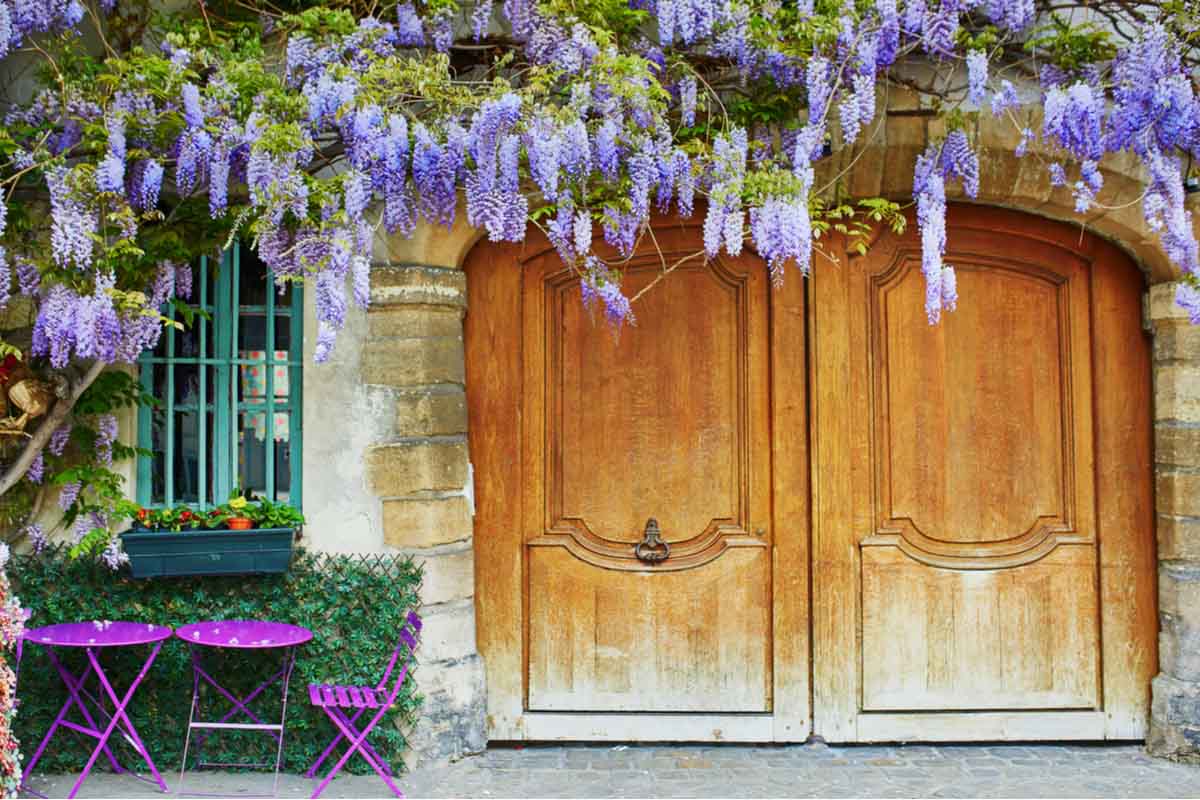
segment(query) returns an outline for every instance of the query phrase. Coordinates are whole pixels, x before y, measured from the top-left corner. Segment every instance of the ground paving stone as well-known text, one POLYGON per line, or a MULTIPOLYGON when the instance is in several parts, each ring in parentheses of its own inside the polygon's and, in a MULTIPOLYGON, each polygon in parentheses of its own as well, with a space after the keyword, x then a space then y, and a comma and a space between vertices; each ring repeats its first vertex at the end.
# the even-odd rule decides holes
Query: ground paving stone
MULTIPOLYGON (((1138 745, 890 746, 829 746, 818 744, 774 747, 709 746, 619 747, 597 745, 500 747, 453 764, 423 767, 401 778, 400 784, 410 798, 481 797, 492 798, 617 797, 981 797, 1179 797, 1200 798, 1200 767, 1150 759, 1138 745)), ((126 775, 94 773, 83 787, 80 798, 161 798, 154 788, 126 775)), ((205 777, 203 789, 232 798, 270 791, 270 775, 214 773, 205 777)), ((331 798, 372 798, 389 796, 382 782, 374 776, 339 776, 323 796, 331 798)), ((32 787, 51 798, 64 795, 75 776, 38 776, 32 787)), ((314 783, 299 776, 281 776, 279 797, 308 797, 314 783)))

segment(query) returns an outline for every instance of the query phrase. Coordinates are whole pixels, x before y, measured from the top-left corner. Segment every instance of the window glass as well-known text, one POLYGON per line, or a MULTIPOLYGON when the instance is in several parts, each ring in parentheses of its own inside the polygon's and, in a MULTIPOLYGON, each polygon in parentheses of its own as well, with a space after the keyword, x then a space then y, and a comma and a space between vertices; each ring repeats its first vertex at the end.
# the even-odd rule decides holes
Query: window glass
MULTIPOLYGON (((281 288, 271 282, 264 264, 246 248, 225 253, 219 261, 206 259, 193 268, 193 306, 205 309, 183 330, 167 327, 157 347, 141 359, 143 387, 161 402, 157 409, 141 409, 139 420, 139 443, 152 454, 140 457, 138 470, 138 500, 145 505, 193 504, 203 507, 223 502, 234 488, 282 501, 300 504, 300 471, 293 461, 299 450, 298 414, 300 395, 302 291, 289 284, 281 288)), ((182 315, 169 308, 163 311, 179 319, 182 315)))

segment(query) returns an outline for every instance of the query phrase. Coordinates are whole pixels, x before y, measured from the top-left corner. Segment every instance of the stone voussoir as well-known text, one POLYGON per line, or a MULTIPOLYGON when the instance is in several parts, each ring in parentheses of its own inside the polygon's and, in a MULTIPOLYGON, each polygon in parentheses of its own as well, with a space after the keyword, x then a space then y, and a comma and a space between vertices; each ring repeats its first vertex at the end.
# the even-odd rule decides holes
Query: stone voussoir
POLYGON ((424 491, 458 491, 465 486, 468 473, 467 442, 461 437, 448 438, 423 439, 374 445, 366 453, 366 467, 369 484, 373 492, 379 497, 402 497, 424 491))

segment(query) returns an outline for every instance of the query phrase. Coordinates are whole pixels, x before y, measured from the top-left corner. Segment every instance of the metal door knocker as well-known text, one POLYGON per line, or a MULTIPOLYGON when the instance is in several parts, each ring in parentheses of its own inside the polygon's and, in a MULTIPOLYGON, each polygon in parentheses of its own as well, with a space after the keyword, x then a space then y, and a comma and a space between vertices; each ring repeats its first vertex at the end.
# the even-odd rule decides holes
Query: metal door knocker
POLYGON ((642 541, 634 547, 635 556, 640 560, 649 563, 659 563, 666 560, 670 554, 670 547, 669 543, 661 539, 659 524, 656 519, 650 518, 646 524, 642 541))

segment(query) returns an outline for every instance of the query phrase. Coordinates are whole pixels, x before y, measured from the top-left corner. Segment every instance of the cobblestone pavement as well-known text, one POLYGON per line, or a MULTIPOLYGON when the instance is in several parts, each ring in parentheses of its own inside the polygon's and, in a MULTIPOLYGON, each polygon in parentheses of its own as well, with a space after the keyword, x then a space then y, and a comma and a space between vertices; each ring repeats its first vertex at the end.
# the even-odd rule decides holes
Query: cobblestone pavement
MULTIPOLYGON (((559 797, 1132 797, 1200 797, 1200 767, 1153 760, 1135 745, 869 746, 840 747, 817 744, 780 747, 712 746, 539 746, 490 749, 486 754, 441 767, 420 768, 400 781, 408 797, 554 798, 559 797)), ((270 776, 213 773, 197 780, 189 775, 187 788, 234 797, 270 791, 270 776)), ((162 797, 158 792, 126 775, 95 774, 84 786, 79 797, 162 797)), ((389 797, 376 776, 352 776, 336 780, 323 797, 389 797)), ((298 776, 283 776, 280 785, 280 797, 308 797, 315 784, 298 776)), ((34 788, 51 797, 59 797, 69 790, 73 775, 35 779, 34 788)))

